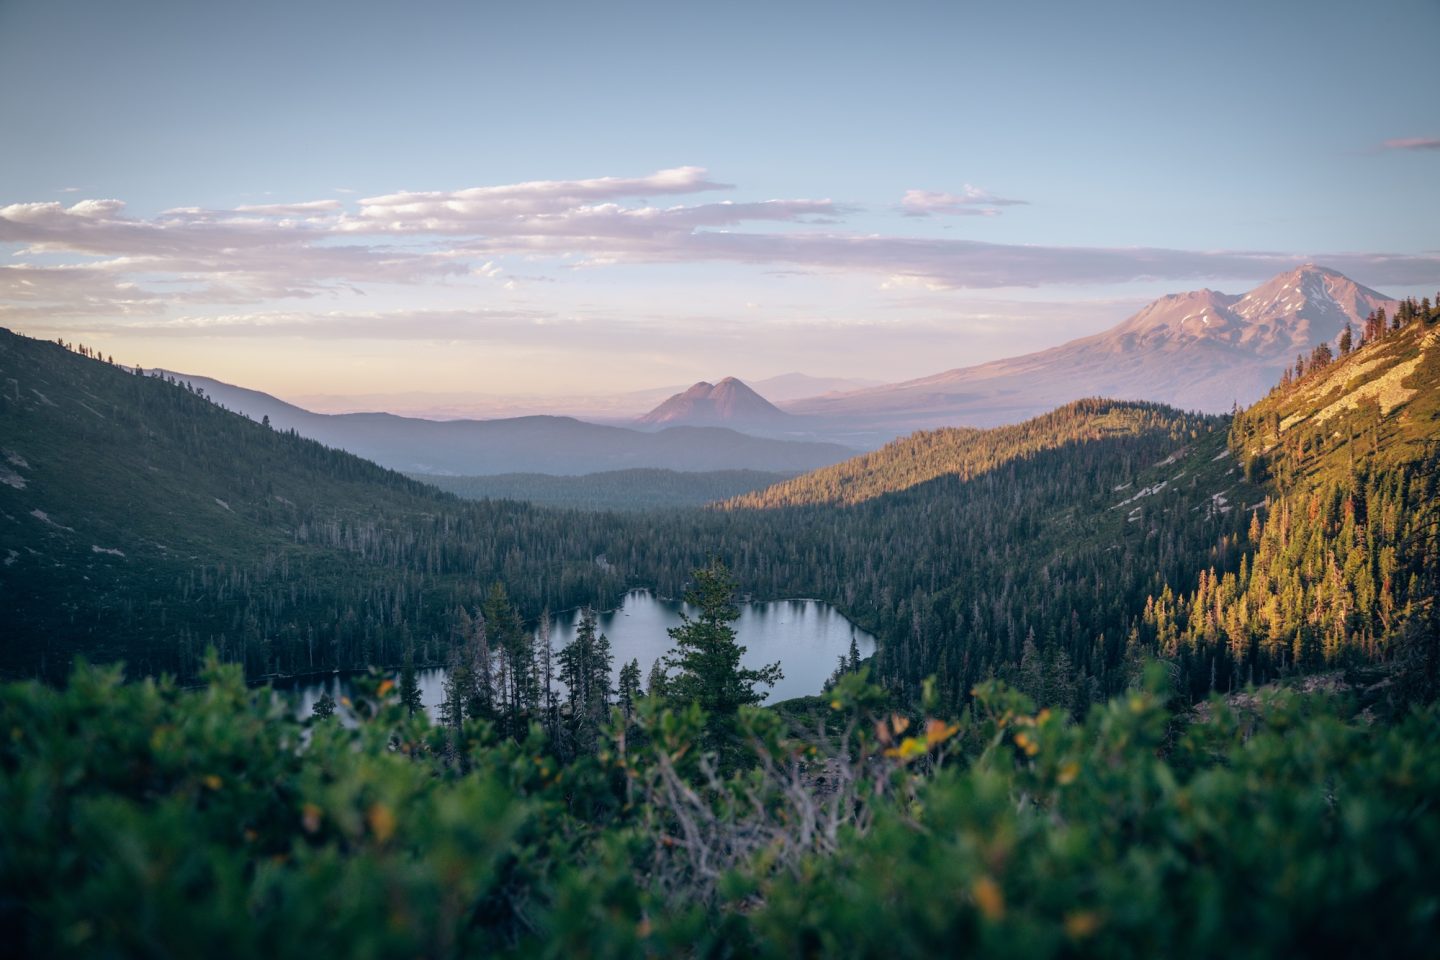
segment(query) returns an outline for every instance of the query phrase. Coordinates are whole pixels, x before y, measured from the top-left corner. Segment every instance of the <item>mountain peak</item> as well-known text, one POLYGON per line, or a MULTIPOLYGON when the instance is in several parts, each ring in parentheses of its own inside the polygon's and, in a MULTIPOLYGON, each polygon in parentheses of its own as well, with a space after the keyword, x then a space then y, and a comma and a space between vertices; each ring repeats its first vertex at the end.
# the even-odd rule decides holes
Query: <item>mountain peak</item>
POLYGON ((714 385, 706 381, 700 381, 676 396, 688 398, 699 398, 708 397, 714 388, 714 385))
POLYGON ((770 425, 786 420, 790 417, 758 394, 742 381, 734 377, 726 377, 715 384, 703 381, 697 383, 682 393, 676 394, 639 419, 639 423, 652 424, 681 425, 751 424, 770 425))
POLYGON ((1309 262, 1282 272, 1242 295, 1202 289, 1161 296, 1109 330, 1034 353, 951 370, 907 382, 787 404, 789 412, 810 417, 846 418, 894 432, 959 424, 988 425, 1014 422, 1085 396, 1157 401, 1185 408, 1220 413, 1262 397, 1299 353, 1307 354, 1320 342, 1335 340, 1347 324, 1357 328, 1371 312, 1380 307, 1393 314, 1397 302, 1327 267, 1309 262))
POLYGON ((1268 357, 1280 357, 1336 336, 1346 323, 1358 323, 1374 308, 1390 303, 1389 298, 1360 285, 1334 270, 1310 262, 1276 275, 1243 295, 1230 295, 1207 289, 1168 295, 1155 300, 1112 331, 1099 336, 1117 350, 1178 345, 1203 340, 1244 348, 1246 352, 1268 357))

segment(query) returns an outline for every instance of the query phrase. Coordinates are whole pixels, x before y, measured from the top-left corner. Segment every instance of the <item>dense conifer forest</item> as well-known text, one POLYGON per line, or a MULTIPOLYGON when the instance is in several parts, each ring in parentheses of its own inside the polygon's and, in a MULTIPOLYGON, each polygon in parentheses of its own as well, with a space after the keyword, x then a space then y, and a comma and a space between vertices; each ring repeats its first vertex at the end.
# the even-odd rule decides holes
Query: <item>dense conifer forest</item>
POLYGON ((53 345, 6 335, 0 358, 9 381, 1 441, 7 457, 0 586, 12 600, 16 642, 4 650, 8 673, 63 677, 75 652, 126 659, 135 671, 193 676, 209 646, 256 677, 400 662, 408 650, 422 663, 442 663, 461 645, 493 582, 504 583, 522 620, 533 626, 545 610, 611 606, 631 586, 679 596, 692 569, 717 556, 732 568, 744 593, 760 598, 812 596, 831 601, 882 641, 874 673, 886 687, 911 700, 929 675, 957 706, 978 681, 1000 676, 1077 710, 1124 689, 1146 653, 1173 659, 1193 697, 1300 669, 1393 658, 1432 572, 1436 358, 1432 307, 1408 303, 1396 317, 1371 323, 1363 345, 1333 359, 1317 353, 1261 404, 1230 419, 1192 415, 1149 404, 1088 399, 1011 428, 923 432, 856 459, 709 508, 632 514, 544 508, 504 500, 461 501, 364 461, 227 413, 182 385, 133 373, 53 345))
POLYGON ((466 499, 512 499, 543 505, 590 510, 651 510, 668 507, 694 507, 772 486, 790 475, 754 470, 730 470, 691 472, 657 469, 629 469, 594 473, 575 477, 528 473, 469 476, 411 475, 416 479, 466 499))

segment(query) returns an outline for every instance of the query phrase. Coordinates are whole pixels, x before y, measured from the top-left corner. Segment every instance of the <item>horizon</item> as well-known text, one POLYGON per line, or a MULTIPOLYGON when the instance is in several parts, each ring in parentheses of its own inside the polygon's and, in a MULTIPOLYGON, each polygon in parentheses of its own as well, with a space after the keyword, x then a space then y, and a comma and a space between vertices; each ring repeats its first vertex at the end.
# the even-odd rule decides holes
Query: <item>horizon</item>
POLYGON ((787 373, 896 382, 1046 348, 1111 328, 1160 295, 1207 287, 1234 294, 1307 261, 1330 267, 1390 297, 1431 296, 1440 282, 1440 258, 1429 229, 1439 213, 1440 114, 1424 87, 1369 68, 1368 51, 1440 28, 1440 7, 1412 0, 1361 10, 1341 4, 1220 5, 1201 23, 1181 11, 1112 2, 1100 13, 1044 4, 1044 17, 990 5, 909 4, 898 11, 802 3, 781 11, 745 4, 700 23, 653 3, 603 10, 574 5, 496 11, 440 2, 396 28, 373 4, 200 8, 168 0, 134 11, 82 0, 66 3, 13 2, 0 9, 0 76, 2 128, 21 133, 0 162, 0 324, 31 336, 81 341, 123 363, 180 370, 284 397, 438 394, 516 398, 603 397, 735 376, 748 383, 787 373), (1331 51, 1358 50, 1349 70, 1331 51))

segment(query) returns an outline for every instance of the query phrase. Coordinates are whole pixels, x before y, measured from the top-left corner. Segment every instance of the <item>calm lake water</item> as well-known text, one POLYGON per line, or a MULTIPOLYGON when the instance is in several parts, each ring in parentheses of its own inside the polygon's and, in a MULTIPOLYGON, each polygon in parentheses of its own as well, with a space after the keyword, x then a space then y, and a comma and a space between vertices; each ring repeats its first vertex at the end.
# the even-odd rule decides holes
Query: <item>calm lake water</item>
MULTIPOLYGON (((754 668, 780 660, 785 678, 769 691, 766 703, 820 693, 824 683, 835 669, 838 657, 847 654, 853 637, 863 658, 874 653, 875 639, 829 605, 812 599, 740 604, 741 615, 735 626, 739 643, 747 648, 741 663, 754 668)), ((627 595, 618 609, 597 616, 598 630, 609 638, 614 656, 614 675, 632 659, 640 660, 642 683, 648 676, 652 663, 669 652, 672 646, 667 630, 679 624, 682 610, 694 617, 698 611, 679 602, 659 598, 649 591, 634 591, 627 595)), ((299 694, 299 715, 308 717, 315 701, 327 690, 338 701, 346 691, 346 678, 338 676, 297 684, 290 689, 299 694)), ((424 703, 434 718, 443 699, 444 670, 438 668, 417 671, 424 703)), ((552 646, 557 651, 573 640, 580 616, 577 611, 557 616, 552 625, 552 646)))

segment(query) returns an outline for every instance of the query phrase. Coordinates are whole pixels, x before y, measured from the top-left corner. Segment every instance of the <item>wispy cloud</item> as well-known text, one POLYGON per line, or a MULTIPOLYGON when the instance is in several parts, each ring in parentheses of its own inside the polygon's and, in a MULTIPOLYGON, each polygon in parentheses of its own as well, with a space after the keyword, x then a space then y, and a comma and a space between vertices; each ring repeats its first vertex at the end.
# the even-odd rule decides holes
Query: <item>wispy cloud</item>
MULTIPOLYGON (((1440 278, 1440 256, 1362 252, 1192 250, 1137 247, 1079 247, 1002 244, 971 240, 846 232, 839 226, 853 209, 829 199, 713 200, 655 205, 652 197, 678 198, 733 189, 694 166, 663 170, 641 177, 528 182, 451 191, 400 192, 353 201, 332 199, 243 205, 226 211, 182 206, 150 218, 132 217, 119 199, 18 203, 0 207, 0 243, 16 246, 15 263, 0 268, 0 316, 149 316, 226 305, 274 305, 273 301, 373 290, 377 284, 467 284, 509 289, 537 270, 515 274, 505 260, 548 261, 545 274, 612 264, 742 264, 773 272, 874 275, 887 291, 977 289, 1163 281, 1178 283, 1267 276, 1307 261, 1322 262, 1370 284, 1421 285, 1440 278)), ((968 185, 958 194, 911 190, 901 203, 914 215, 961 215, 1023 204, 968 185)))
MULTIPOLYGON (((87 277, 105 276, 129 284, 123 297, 105 296, 93 283, 88 292, 96 312, 126 303, 144 285, 146 298, 165 297, 174 302, 242 303, 289 297, 311 297, 338 286, 354 287, 373 282, 413 283, 464 274, 467 268, 433 252, 398 249, 379 244, 335 243, 335 208, 296 204, 231 211, 209 211, 193 208, 170 210, 150 220, 127 217, 123 200, 88 199, 66 206, 58 202, 22 203, 0 207, 0 243, 19 244, 18 257, 89 256, 87 277), (296 209, 322 216, 295 218, 296 209)), ((22 275, 8 274, 14 286, 54 276, 53 289, 60 292, 67 278, 81 278, 64 268, 24 262, 3 269, 28 271, 22 275)))
POLYGON ((339 212, 343 206, 339 200, 328 199, 286 204, 241 205, 234 209, 238 213, 272 217, 310 217, 323 214, 339 212))
POLYGON ((1005 206, 1027 205, 1028 201, 998 197, 985 190, 966 183, 960 194, 915 189, 908 190, 901 199, 900 206, 906 217, 924 217, 937 214, 971 216, 996 216, 1005 206))
POLYGON ((528 223, 535 218, 560 216, 593 209, 608 209, 614 201, 627 198, 685 194, 732 189, 732 185, 710 181, 704 168, 689 166, 662 170, 640 178, 607 177, 564 181, 530 181, 509 185, 476 187, 453 191, 401 192, 362 199, 358 217, 346 219, 343 227, 357 231, 377 229, 387 232, 454 232, 516 218, 528 223))
POLYGON ((1440 150, 1440 137, 1418 137, 1414 138, 1397 138, 1384 141, 1381 146, 1388 150, 1404 150, 1408 151, 1421 150, 1440 150))

